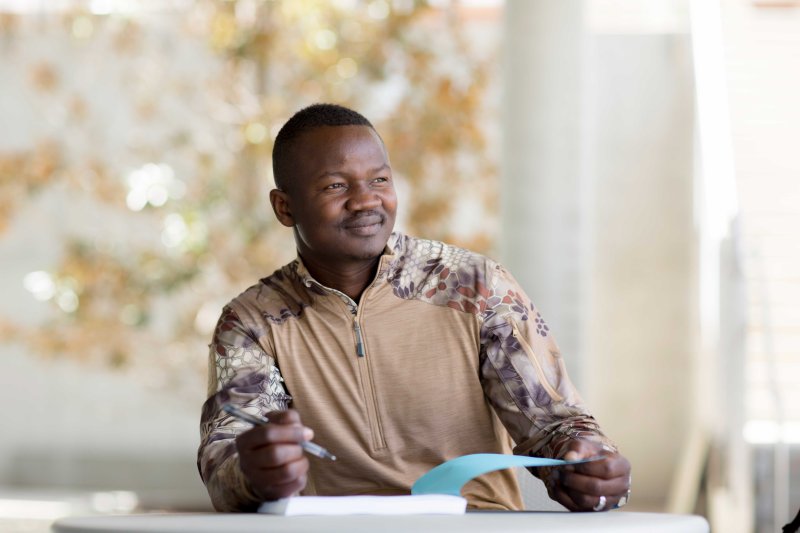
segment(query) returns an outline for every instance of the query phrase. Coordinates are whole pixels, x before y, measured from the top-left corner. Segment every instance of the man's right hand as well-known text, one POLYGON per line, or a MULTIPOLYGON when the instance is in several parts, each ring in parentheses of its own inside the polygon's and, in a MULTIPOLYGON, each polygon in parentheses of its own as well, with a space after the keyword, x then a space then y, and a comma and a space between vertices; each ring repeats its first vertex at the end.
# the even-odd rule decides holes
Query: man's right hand
POLYGON ((299 443, 313 439, 313 431, 303 426, 296 410, 271 411, 266 415, 270 422, 262 426, 257 426, 239 435, 236 439, 240 467, 256 495, 266 501, 293 496, 306 486, 309 463, 299 443))

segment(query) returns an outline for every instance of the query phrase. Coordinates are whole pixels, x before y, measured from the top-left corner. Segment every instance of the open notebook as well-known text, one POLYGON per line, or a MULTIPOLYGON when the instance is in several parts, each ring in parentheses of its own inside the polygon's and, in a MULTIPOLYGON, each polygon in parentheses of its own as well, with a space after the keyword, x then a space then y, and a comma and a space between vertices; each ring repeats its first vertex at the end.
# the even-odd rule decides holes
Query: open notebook
POLYGON ((464 514, 467 502, 460 494, 462 486, 471 479, 491 471, 514 467, 528 467, 557 466, 591 461, 602 458, 598 457, 576 461, 569 461, 500 454, 471 454, 452 459, 435 467, 418 479, 411 488, 411 495, 391 496, 300 496, 262 503, 258 512, 285 515, 339 515, 362 514, 394 515, 403 514, 464 514))
POLYGON ((302 496, 283 499, 264 503, 259 507, 259 512, 264 513, 286 515, 342 515, 361 514, 384 515, 417 514, 461 514, 465 512, 467 501, 462 497, 458 496, 435 494, 419 495, 377 496, 362 495, 352 496, 302 496))

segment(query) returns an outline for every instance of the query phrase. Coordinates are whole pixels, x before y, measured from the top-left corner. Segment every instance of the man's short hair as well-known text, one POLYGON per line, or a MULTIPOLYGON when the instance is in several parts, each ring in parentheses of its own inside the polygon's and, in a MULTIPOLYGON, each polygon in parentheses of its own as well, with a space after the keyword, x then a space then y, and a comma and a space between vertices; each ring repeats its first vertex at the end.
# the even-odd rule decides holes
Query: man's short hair
POLYGON ((303 134, 315 128, 327 126, 348 126, 352 125, 374 127, 364 116, 353 110, 339 105, 327 103, 318 103, 304 108, 294 114, 281 128, 274 142, 272 154, 273 171, 275 184, 278 189, 284 190, 291 180, 292 164, 290 150, 295 140, 303 134))

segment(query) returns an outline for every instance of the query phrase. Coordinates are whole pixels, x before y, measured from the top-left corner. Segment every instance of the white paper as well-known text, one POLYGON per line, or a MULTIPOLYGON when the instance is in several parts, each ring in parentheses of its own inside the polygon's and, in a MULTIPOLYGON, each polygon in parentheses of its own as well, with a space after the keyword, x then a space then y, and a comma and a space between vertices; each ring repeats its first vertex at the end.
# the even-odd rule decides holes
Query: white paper
POLYGON ((287 515, 347 515, 360 514, 383 515, 428 514, 463 514, 466 509, 466 499, 458 496, 438 494, 426 494, 422 495, 378 496, 367 495, 359 496, 300 496, 263 503, 259 508, 260 513, 287 515))

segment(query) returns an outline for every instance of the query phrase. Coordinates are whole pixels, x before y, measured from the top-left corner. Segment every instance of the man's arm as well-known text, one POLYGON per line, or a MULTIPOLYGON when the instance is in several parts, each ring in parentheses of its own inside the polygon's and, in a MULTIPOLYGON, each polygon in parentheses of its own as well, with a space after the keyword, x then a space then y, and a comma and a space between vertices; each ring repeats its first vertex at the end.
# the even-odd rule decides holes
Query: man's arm
POLYGON ((599 506, 601 494, 608 508, 617 503, 628 489, 630 467, 626 459, 618 454, 615 446, 602 432, 595 420, 584 406, 580 396, 568 376, 560 352, 547 324, 511 275, 499 265, 487 277, 489 295, 481 315, 481 378, 486 396, 516 443, 514 454, 540 456, 552 458, 582 458, 602 454, 609 458, 589 467, 532 470, 545 482, 552 497, 572 510, 589 510, 599 506))
POLYGON ((258 334, 247 329, 232 308, 226 306, 216 327, 209 353, 209 379, 208 398, 203 406, 201 418, 201 442, 198 452, 198 468, 215 508, 221 511, 239 511, 254 510, 263 499, 256 493, 240 467, 236 438, 250 429, 250 425, 237 420, 221 410, 221 406, 226 403, 233 403, 255 414, 265 415, 270 411, 286 409, 291 398, 286 392, 278 369, 273 358, 265 353, 257 341, 258 334))

